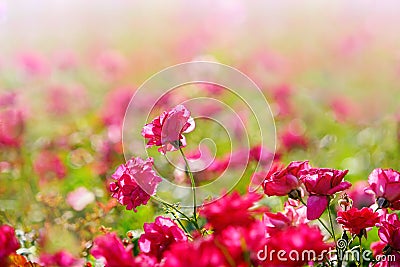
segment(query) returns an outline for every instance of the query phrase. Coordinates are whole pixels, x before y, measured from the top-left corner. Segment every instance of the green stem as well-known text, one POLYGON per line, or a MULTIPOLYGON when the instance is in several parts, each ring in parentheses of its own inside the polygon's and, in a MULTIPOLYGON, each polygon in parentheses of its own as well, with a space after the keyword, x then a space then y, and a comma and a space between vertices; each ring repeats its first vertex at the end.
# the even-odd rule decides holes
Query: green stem
POLYGON ((184 213, 178 209, 178 208, 171 204, 163 200, 156 196, 151 196, 153 199, 157 201, 170 208, 171 208, 178 213, 188 221, 193 223, 196 229, 199 231, 201 230, 197 222, 190 218, 184 213))
POLYGON ((360 251, 359 260, 360 265, 361 267, 363 263, 362 250, 362 237, 363 236, 359 235, 359 253, 360 251))
POLYGON ((193 194, 193 218, 197 225, 197 213, 196 194, 195 181, 192 173, 187 159, 181 147, 179 149, 182 156, 185 162, 187 172, 190 178, 191 183, 191 187, 193 194))
POLYGON ((336 239, 335 232, 333 224, 332 216, 331 214, 330 201, 328 204, 328 214, 331 228, 333 236, 334 242, 335 240, 335 245, 336 243, 336 239))
MULTIPOLYGON (((318 219, 317 219, 329 234, 333 237, 333 236, 329 229, 325 224, 319 217, 318 219)), ((299 199, 302 204, 307 207, 307 205, 301 197, 300 199, 299 199)))
POLYGON ((176 214, 173 214, 173 215, 175 219, 182 228, 189 238, 193 238, 192 237, 190 234, 190 233, 182 223, 181 220, 181 218, 177 217, 176 214))
POLYGON ((334 228, 333 223, 330 204, 331 204, 331 201, 329 201, 328 206, 328 214, 331 228, 333 237, 335 243, 337 256, 338 260, 338 265, 339 267, 342 266, 341 257, 339 255, 340 251, 339 251, 337 242, 334 228))

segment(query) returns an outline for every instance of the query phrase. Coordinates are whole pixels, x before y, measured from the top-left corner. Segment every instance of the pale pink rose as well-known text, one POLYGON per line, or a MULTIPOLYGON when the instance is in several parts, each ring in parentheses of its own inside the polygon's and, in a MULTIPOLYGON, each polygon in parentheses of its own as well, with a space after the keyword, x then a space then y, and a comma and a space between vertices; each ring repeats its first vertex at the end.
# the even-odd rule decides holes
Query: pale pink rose
POLYGON ((74 210, 79 211, 83 210, 86 206, 95 201, 95 197, 94 193, 88 190, 84 187, 79 187, 73 191, 69 193, 68 193, 66 201, 74 210))

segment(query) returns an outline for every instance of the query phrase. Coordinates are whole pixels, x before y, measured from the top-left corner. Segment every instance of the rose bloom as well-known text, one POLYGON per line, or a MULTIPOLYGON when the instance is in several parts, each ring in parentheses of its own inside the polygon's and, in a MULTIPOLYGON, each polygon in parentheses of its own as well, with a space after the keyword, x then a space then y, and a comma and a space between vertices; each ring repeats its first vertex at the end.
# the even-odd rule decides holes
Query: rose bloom
POLYGON ((173 151, 178 150, 179 147, 186 147, 186 141, 185 137, 182 133, 188 133, 194 130, 195 126, 195 122, 190 116, 190 112, 183 105, 179 105, 168 111, 164 111, 161 115, 157 117, 150 123, 145 125, 142 130, 142 135, 149 140, 146 147, 159 146, 161 147, 157 150, 163 154, 164 154, 168 151, 173 151))
POLYGON ((298 148, 299 149, 306 149, 308 146, 309 141, 308 140, 306 136, 297 132, 292 130, 291 127, 289 127, 283 131, 279 136, 279 139, 281 144, 284 151, 291 151, 298 148))
POLYGON ((95 201, 95 197, 94 193, 88 190, 84 187, 80 187, 67 194, 66 202, 74 209, 74 210, 79 211, 83 210, 87 205, 95 201))
POLYGON ((348 170, 339 170, 323 168, 312 168, 312 169, 301 171, 301 179, 305 185, 306 189, 310 195, 307 201, 307 218, 310 220, 314 220, 319 218, 328 206, 330 196, 338 192, 342 191, 351 187, 351 182, 343 181, 344 177, 348 172, 348 170))
POLYGON ((215 242, 219 247, 223 251, 225 251, 225 257, 229 263, 235 263, 235 266, 249 266, 248 261, 250 261, 252 266, 260 266, 260 263, 257 257, 257 252, 262 249, 263 249, 266 242, 265 233, 265 227, 261 221, 255 221, 254 223, 244 226, 230 226, 225 229, 220 233, 215 236, 215 242))
POLYGON ((375 203, 375 198, 371 195, 366 193, 364 189, 368 185, 367 182, 363 181, 359 181, 354 184, 353 185, 347 192, 348 195, 353 202, 353 207, 358 207, 356 208, 360 209, 364 207, 369 207, 375 203))
POLYGON ((223 197, 215 201, 208 204, 205 204, 204 208, 200 211, 201 216, 205 217, 207 221, 212 227, 215 232, 220 232, 228 226, 247 226, 255 221, 253 214, 258 211, 249 210, 254 206, 255 202, 259 200, 263 196, 253 193, 248 193, 247 195, 241 196, 238 192, 234 192, 231 194, 223 197))
MULTIPOLYGON (((0 146, 11 147, 20 147, 22 140, 22 135, 24 131, 25 125, 25 120, 22 111, 14 108, 8 108, 1 110, 0 108, 0 146)), ((0 107, 1 108, 1 104, 0 107)))
POLYGON ((300 187, 301 183, 299 179, 300 175, 300 171, 307 170, 311 168, 307 160, 302 162, 298 161, 290 163, 285 169, 276 171, 276 172, 266 178, 263 184, 264 191, 266 195, 271 196, 284 196, 289 194, 292 190, 296 190, 300 187))
POLYGON ((115 182, 110 183, 110 190, 112 193, 112 197, 116 198, 120 204, 125 205, 127 210, 133 210, 136 212, 136 207, 142 205, 146 205, 151 196, 155 194, 157 185, 163 180, 153 171, 153 159, 149 158, 145 160, 138 157, 131 159, 125 164, 119 166, 112 176, 115 182))
POLYGON ((309 221, 306 217, 306 206, 302 205, 300 207, 296 208, 292 206, 287 202, 285 204, 285 208, 284 212, 280 212, 276 213, 266 212, 263 217, 263 221, 265 226, 266 232, 266 236, 268 237, 279 231, 285 230, 288 227, 306 223, 309 221))
POLYGON ((105 98, 105 102, 101 111, 101 116, 103 123, 107 126, 115 126, 121 129, 124 118, 126 110, 133 95, 135 89, 128 87, 122 87, 120 88, 116 88, 109 92, 105 98))
MULTIPOLYGON (((376 263, 374 266, 379 267, 400 267, 400 253, 394 251, 390 251, 389 255, 385 255, 386 259, 388 259, 388 257, 393 257, 394 255, 394 262, 393 260, 382 260, 376 263)), ((375 258, 380 257, 383 259, 382 257, 384 252, 388 253, 387 250, 387 244, 381 241, 376 241, 378 242, 373 242, 370 247, 372 251, 375 258)))
POLYGON ((165 262, 163 266, 164 267, 223 267, 230 266, 223 253, 216 243, 213 236, 207 236, 207 237, 197 239, 192 242, 176 243, 172 246, 170 250, 165 253, 165 262))
POLYGON ((142 252, 148 255, 152 256, 156 258, 160 261, 163 257, 163 253, 173 244, 177 242, 187 242, 187 237, 182 229, 180 228, 169 218, 159 216, 156 218, 154 223, 144 223, 144 234, 141 235, 138 242, 140 248, 142 252))
POLYGON ((33 164, 33 168, 36 173, 40 179, 40 183, 44 183, 50 181, 54 179, 61 179, 65 178, 67 170, 60 157, 55 152, 48 150, 42 150, 39 154, 35 159, 33 164))
POLYGON ((106 267, 133 267, 138 266, 134 262, 132 251, 132 245, 125 248, 121 240, 117 237, 115 233, 110 233, 105 235, 101 236, 95 238, 92 249, 91 250, 91 254, 97 259, 103 259, 106 267))
POLYGON ((386 252, 385 255, 393 255, 397 261, 383 261, 377 266, 382 267, 396 267, 400 266, 400 221, 397 214, 388 215, 381 221, 381 225, 379 229, 378 234, 382 242, 386 245, 383 250, 386 252))
POLYGON ((15 235, 15 231, 14 228, 8 225, 1 225, 0 228, 0 266, 7 266, 8 258, 9 255, 13 253, 18 249, 20 248, 20 245, 15 235))
POLYGON ((400 173, 392 169, 376 169, 369 175, 368 179, 369 187, 366 188, 366 193, 375 195, 377 201, 378 207, 385 208, 389 207, 396 210, 400 210, 400 173))
POLYGON ((379 214, 374 212, 371 208, 364 207, 360 210, 356 208, 352 208, 346 211, 339 211, 337 214, 337 223, 341 224, 344 229, 350 231, 352 234, 361 236, 361 235, 365 234, 364 229, 375 226, 379 221, 379 214))
POLYGON ((261 258, 266 257, 263 262, 264 266, 274 266, 272 267, 291 266, 295 267, 302 266, 315 259, 313 253, 302 253, 306 251, 314 251, 317 258, 322 261, 323 260, 322 255, 327 252, 334 245, 323 242, 324 237, 317 226, 310 226, 306 224, 301 224, 297 226, 292 226, 283 231, 278 232, 266 240, 266 248, 268 249, 259 255, 261 258), (279 259, 279 255, 287 261, 283 261, 279 259), (282 249, 285 253, 276 253, 282 249), (272 250, 275 250, 275 253, 271 253, 272 250))
POLYGON ((83 260, 74 258, 71 254, 65 251, 60 251, 54 254, 44 254, 40 255, 40 262, 43 266, 54 267, 78 267, 83 265, 83 260))

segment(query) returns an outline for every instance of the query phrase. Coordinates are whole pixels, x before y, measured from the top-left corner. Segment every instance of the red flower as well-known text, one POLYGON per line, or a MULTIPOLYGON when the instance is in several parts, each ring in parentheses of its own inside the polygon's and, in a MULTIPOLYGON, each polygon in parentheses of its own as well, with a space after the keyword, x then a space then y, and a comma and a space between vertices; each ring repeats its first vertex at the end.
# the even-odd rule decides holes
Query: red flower
POLYGON ((129 246, 125 248, 120 239, 116 235, 115 233, 110 233, 105 235, 97 237, 94 241, 93 246, 91 250, 91 254, 97 259, 104 259, 106 267, 131 267, 138 266, 134 263, 134 259, 132 253, 132 248, 133 247, 129 246))
POLYGON ((259 254, 260 257, 265 257, 264 264, 263 266, 271 266, 275 267, 286 266, 292 266, 294 267, 303 266, 314 259, 322 261, 323 259, 323 255, 326 254, 333 244, 328 244, 323 241, 324 237, 318 227, 301 224, 295 227, 293 226, 288 228, 284 231, 277 232, 267 240, 265 252, 259 254), (272 249, 276 252, 281 250, 285 252, 272 253, 272 249), (282 259, 287 259, 283 261, 282 259))
POLYGON ((193 242, 177 243, 172 246, 170 250, 165 253, 165 262, 163 267, 185 267, 189 266, 194 267, 221 267, 230 266, 220 248, 216 244, 213 236, 209 236, 205 238, 197 239, 193 242))
POLYGON ((159 146, 161 147, 157 150, 163 154, 164 154, 168 151, 174 151, 181 147, 186 147, 186 141, 185 137, 182 133, 188 133, 194 130, 195 126, 195 122, 190 116, 190 112, 183 105, 179 105, 168 111, 164 111, 161 115, 157 117, 150 123, 145 125, 142 130, 142 135, 149 140, 146 147, 159 146))
POLYGON ((384 208, 389 207, 396 210, 400 210, 400 173, 392 169, 376 169, 369 175, 368 179, 369 187, 365 189, 368 194, 374 194, 377 200, 379 207, 384 208))
POLYGON ((153 166, 153 159, 149 158, 143 161, 140 157, 130 159, 126 164, 120 165, 111 177, 117 181, 110 183, 110 191, 112 192, 112 196, 118 200, 120 204, 125 205, 127 210, 134 210, 136 213, 136 207, 142 205, 146 205, 152 194, 154 196, 157 186, 162 180, 155 172, 152 168, 153 166))
POLYGON ((7 266, 8 256, 13 253, 18 249, 19 249, 20 245, 15 235, 15 231, 14 228, 8 225, 3 225, 1 226, 0 227, 0 266, 7 266))
POLYGON ((307 201, 307 218, 310 220, 314 220, 319 218, 328 206, 330 196, 338 192, 342 191, 351 187, 351 183, 343 180, 344 176, 348 173, 348 170, 339 170, 323 168, 313 168, 308 170, 301 172, 301 179, 310 195, 307 201))
POLYGON ((57 267, 75 267, 82 266, 83 264, 83 260, 78 259, 74 258, 71 254, 65 251, 60 251, 54 254, 42 254, 40 257, 40 264, 50 267, 52 266, 57 267))
POLYGON ((265 194, 269 196, 283 196, 288 195, 291 191, 296 190, 300 187, 301 182, 299 179, 300 171, 310 169, 310 165, 309 165, 308 161, 299 162, 301 161, 297 161, 295 162, 291 162, 285 169, 277 171, 271 175, 266 177, 265 181, 263 182, 263 186, 265 194))
POLYGON ((226 259, 230 264, 234 263, 234 266, 259 266, 260 263, 257 257, 257 252, 262 249, 263 249, 266 242, 265 233, 265 227, 261 221, 255 221, 255 222, 244 227, 242 226, 230 226, 223 230, 223 232, 215 236, 215 243, 224 253, 226 259), (248 263, 251 262, 251 265, 248 263))
POLYGON ((338 223, 342 225, 344 229, 349 231, 355 235, 360 235, 364 234, 364 229, 375 226, 379 221, 379 214, 372 211, 372 209, 364 207, 360 210, 356 208, 352 208, 346 211, 340 211, 337 213, 338 217, 336 219, 338 223))
POLYGON ((177 242, 187 242, 187 237, 181 228, 178 227, 171 219, 160 216, 156 218, 154 223, 144 223, 144 234, 141 235, 138 242, 141 251, 147 255, 157 258, 159 262, 162 258, 165 251, 168 250, 171 245, 177 242))
POLYGON ((296 120, 294 121, 289 124, 289 126, 280 133, 279 138, 282 145, 282 150, 286 151, 290 151, 297 148, 302 149, 306 149, 308 145, 309 142, 307 138, 302 132, 303 130, 296 120))
POLYGON ((224 229, 229 226, 246 226, 254 222, 255 220, 253 213, 254 212, 249 209, 253 207, 254 203, 260 199, 261 195, 250 193, 244 196, 240 196, 238 192, 234 192, 231 194, 223 197, 214 202, 205 205, 204 209, 201 212, 201 216, 202 215, 206 218, 208 222, 213 228, 216 233, 220 232, 224 229))

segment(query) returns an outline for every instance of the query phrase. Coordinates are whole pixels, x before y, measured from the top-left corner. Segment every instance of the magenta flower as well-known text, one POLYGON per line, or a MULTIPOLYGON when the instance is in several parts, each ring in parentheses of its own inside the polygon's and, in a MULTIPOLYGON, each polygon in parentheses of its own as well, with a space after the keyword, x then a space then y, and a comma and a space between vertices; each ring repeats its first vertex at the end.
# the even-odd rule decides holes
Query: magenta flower
POLYGON ((301 179, 305 185, 306 189, 310 195, 307 201, 307 218, 310 220, 314 220, 319 218, 328 206, 329 201, 329 197, 338 192, 342 191, 351 187, 351 183, 343 180, 344 176, 348 173, 348 170, 339 170, 323 168, 312 168, 312 169, 301 171, 301 179))
POLYGON ((52 267, 50 266, 59 267, 78 267, 83 265, 83 260, 75 258, 74 256, 69 253, 65 251, 60 251, 54 254, 44 254, 40 255, 40 264, 45 266, 52 267))
POLYGON ((206 218, 208 223, 212 226, 213 230, 217 233, 221 232, 224 229, 229 226, 247 226, 255 221, 254 213, 257 212, 251 209, 257 201, 261 199, 261 195, 254 193, 248 193, 247 195, 241 196, 238 192, 234 192, 231 194, 223 197, 214 202, 206 204, 200 214, 206 218))
POLYGON ((1 226, 0 227, 0 266, 7 266, 8 256, 13 253, 18 249, 19 249, 20 245, 15 235, 15 231, 14 228, 8 225, 3 225, 1 226))
POLYGON ((190 117, 190 113, 183 105, 179 105, 168 111, 164 111, 161 115, 157 117, 150 123, 145 125, 142 130, 142 135, 149 140, 146 147, 159 146, 161 147, 157 150, 163 154, 164 154, 168 151, 174 151, 181 147, 186 147, 186 141, 185 137, 182 133, 188 133, 194 130, 195 126, 195 121, 190 117))
POLYGON ((25 127, 25 120, 22 111, 18 109, 12 108, 8 108, 4 109, 0 109, 0 146, 11 147, 18 147, 21 145, 23 132, 25 127))
POLYGON ((368 179, 369 187, 365 188, 366 193, 375 195, 377 203, 380 208, 387 208, 389 207, 396 210, 400 210, 400 173, 392 169, 376 169, 369 175, 368 179))
POLYGON ((223 266, 232 266, 235 262, 234 266, 261 266, 261 263, 258 259, 257 252, 264 248, 266 242, 265 233, 265 227, 261 221, 257 221, 253 223, 245 226, 229 226, 220 233, 215 236, 215 243, 224 253, 225 257, 230 264, 223 266))
POLYGON ((149 157, 146 161, 138 157, 130 159, 126 164, 120 165, 112 176, 115 182, 110 183, 110 190, 112 193, 112 197, 116 198, 120 204, 125 205, 127 210, 133 210, 136 212, 136 207, 142 205, 146 205, 151 196, 155 194, 157 185, 163 180, 153 171, 153 159, 149 157))
MULTIPOLYGON (((397 214, 389 214, 385 219, 381 221, 381 225, 379 229, 378 234, 382 242, 386 244, 386 247, 383 249, 386 256, 390 254, 395 256, 397 264, 400 260, 400 221, 397 214)), ((393 265, 387 265, 390 266, 400 266, 393 264, 396 262, 388 262, 393 265)))
POLYGON ((360 209, 364 207, 369 207, 374 204, 375 200, 373 195, 367 194, 364 189, 368 185, 366 181, 359 181, 355 183, 347 193, 350 198, 353 202, 353 207, 358 207, 356 208, 360 209))
POLYGON ((177 243, 172 246, 170 250, 165 253, 165 262, 163 267, 185 267, 189 266, 196 267, 214 267, 230 266, 220 248, 218 248, 212 235, 207 237, 199 239, 194 240, 194 242, 177 243))
POLYGON ((156 257, 159 261, 163 258, 163 253, 173 244, 179 242, 187 242, 187 237, 182 229, 177 226, 170 218, 160 216, 156 218, 154 223, 144 223, 144 234, 141 235, 138 242, 140 248, 142 252, 148 255, 156 257))
POLYGON ((263 183, 264 193, 269 196, 285 196, 292 192, 293 190, 297 190, 301 185, 301 181, 299 180, 301 171, 310 169, 311 167, 307 161, 300 162, 301 161, 291 162, 285 169, 279 170, 273 173, 268 177, 267 177, 263 183))
POLYGON ((260 257, 265 257, 264 265, 268 266, 278 267, 282 266, 302 266, 315 259, 313 258, 323 259, 322 255, 327 252, 329 248, 331 248, 333 244, 326 243, 323 241, 324 237, 317 226, 310 226, 306 224, 301 224, 297 227, 292 226, 283 231, 278 232, 267 240, 267 247, 269 252, 273 250, 278 251, 282 250, 279 257, 278 255, 273 253, 270 259, 266 253, 261 253, 260 257), (315 251, 314 255, 303 253, 305 251, 315 251), (303 257, 296 257, 295 255, 303 255, 303 257), (283 264, 282 258, 286 259, 283 264), (298 253, 293 253, 294 250, 298 253))
POLYGON ((133 267, 138 266, 134 262, 132 251, 132 245, 125 248, 121 240, 117 237, 115 233, 110 233, 105 235, 97 237, 93 242, 93 246, 91 250, 91 254, 97 259, 103 259, 106 267, 133 267))
POLYGON ((35 159, 33 166, 34 171, 36 172, 40 179, 40 183, 44 183, 56 179, 64 179, 67 173, 67 168, 63 163, 59 155, 52 151, 48 150, 42 150, 39 154, 35 159))

